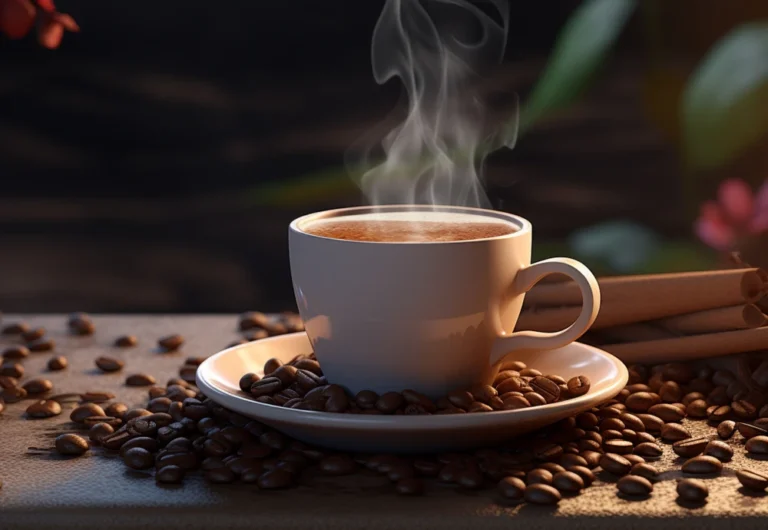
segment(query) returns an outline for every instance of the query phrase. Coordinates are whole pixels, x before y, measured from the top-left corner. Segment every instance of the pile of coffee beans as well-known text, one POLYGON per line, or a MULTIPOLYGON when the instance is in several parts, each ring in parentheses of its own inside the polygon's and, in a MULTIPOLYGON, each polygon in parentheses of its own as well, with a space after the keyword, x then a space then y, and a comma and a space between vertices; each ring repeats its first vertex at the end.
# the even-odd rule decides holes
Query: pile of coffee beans
POLYGON ((507 363, 491 384, 479 385, 473 388, 456 390, 435 401, 415 391, 406 389, 401 392, 387 392, 380 395, 370 390, 363 390, 354 395, 350 394, 342 387, 328 382, 323 374, 320 364, 313 354, 308 356, 298 356, 285 365, 276 357, 265 362, 262 378, 255 373, 246 373, 240 380, 239 385, 242 391, 262 403, 303 410, 356 414, 379 415, 417 415, 489 412, 527 408, 566 400, 586 394, 591 386, 587 376, 577 376, 567 380, 557 375, 544 375, 539 371, 528 367, 522 362, 507 363))
MULTIPOLYGON (((708 496, 707 477, 720 476, 738 450, 760 460, 768 453, 768 394, 745 383, 729 371, 676 363, 655 366, 631 365, 629 382, 616 398, 593 409, 498 447, 467 452, 414 456, 354 454, 312 447, 213 403, 194 387, 194 374, 203 359, 190 356, 179 369, 179 377, 158 386, 150 374, 131 374, 128 379, 148 387, 145 408, 130 408, 111 393, 98 391, 52 395, 49 380, 33 378, 20 385, 23 369, 9 369, 0 376, 1 405, 30 397, 36 400, 26 407, 27 418, 50 418, 61 414, 63 404, 78 403, 68 414, 81 431, 63 433, 55 440, 55 451, 74 458, 94 449, 120 457, 128 468, 153 474, 157 484, 180 483, 190 474, 202 474, 209 482, 254 484, 261 489, 284 489, 304 483, 313 476, 379 475, 388 479, 397 495, 423 495, 433 481, 469 490, 495 487, 501 500, 552 505, 589 487, 598 479, 615 482, 618 496, 639 499, 653 497, 654 484, 679 473, 661 472, 652 464, 661 458, 666 444, 677 456, 683 478, 677 481, 676 491, 682 506, 705 503, 708 496), (693 435, 688 428, 692 419, 707 424, 706 435, 693 435)), ((434 402, 415 392, 386 393, 361 392, 352 397, 326 380, 314 355, 295 359, 285 365, 274 359, 266 363, 263 378, 246 373, 240 387, 261 402, 327 412, 371 414, 437 414, 504 410, 545 404, 587 393, 589 382, 584 376, 567 380, 542 374, 519 363, 507 365, 493 384, 451 394, 434 402)), ((300 320, 289 314, 275 320, 260 313, 247 313, 240 318, 239 330, 256 338, 300 330, 300 320)), ((768 474, 749 469, 736 469, 734 486, 744 493, 768 490, 768 474)), ((183 345, 183 338, 171 334, 157 345, 168 352, 183 345)), ((17 335, 31 331, 28 325, 16 324, 4 327, 17 335)), ((91 319, 78 313, 74 334, 91 319)), ((114 341, 126 347, 135 345, 139 340, 122 337, 114 341)), ((14 351, 4 362, 23 360, 23 352, 14 351)))

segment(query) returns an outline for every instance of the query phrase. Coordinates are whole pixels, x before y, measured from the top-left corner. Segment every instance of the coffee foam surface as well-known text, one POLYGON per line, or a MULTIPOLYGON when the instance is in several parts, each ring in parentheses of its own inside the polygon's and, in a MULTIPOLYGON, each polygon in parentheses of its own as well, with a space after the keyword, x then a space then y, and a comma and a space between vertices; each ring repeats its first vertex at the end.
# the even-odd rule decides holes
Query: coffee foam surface
POLYGON ((392 221, 422 223, 458 223, 465 224, 469 223, 496 224, 511 226, 516 229, 518 228, 515 224, 489 215, 485 215, 451 212, 441 212, 375 212, 341 216, 315 220, 310 222, 304 228, 316 227, 328 223, 337 224, 343 222, 364 222, 368 221, 381 222, 392 221))

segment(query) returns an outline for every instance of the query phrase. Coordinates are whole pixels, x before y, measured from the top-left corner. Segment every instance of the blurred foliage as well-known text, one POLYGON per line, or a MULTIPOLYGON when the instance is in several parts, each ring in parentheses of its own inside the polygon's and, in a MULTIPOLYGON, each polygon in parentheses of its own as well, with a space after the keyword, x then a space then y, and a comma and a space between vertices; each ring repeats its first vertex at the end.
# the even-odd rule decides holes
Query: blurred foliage
POLYGON ((642 263, 631 269, 618 270, 613 267, 609 260, 596 256, 581 255, 570 243, 561 241, 535 241, 533 248, 532 260, 537 261, 551 257, 570 256, 582 262, 597 276, 624 274, 644 274, 706 270, 717 268, 718 264, 718 254, 695 242, 679 240, 661 240, 645 258, 642 263))
POLYGON ((536 84, 523 108, 521 123, 521 134, 537 121, 574 102, 591 80, 604 60, 636 6, 635 0, 590 0, 583 3, 574 13, 565 25, 558 38, 553 52, 544 72, 536 84))
POLYGON ((599 224, 585 228, 576 232, 569 237, 568 242, 574 253, 585 258, 603 260, 611 269, 621 273, 630 273, 643 268, 657 249, 659 242, 657 235, 647 228, 631 221, 618 220, 599 224))
POLYGON ((741 26, 724 37, 714 48, 691 77, 683 95, 682 109, 683 133, 686 160, 693 169, 707 169, 725 164, 756 142, 768 131, 768 23, 752 23, 741 26))

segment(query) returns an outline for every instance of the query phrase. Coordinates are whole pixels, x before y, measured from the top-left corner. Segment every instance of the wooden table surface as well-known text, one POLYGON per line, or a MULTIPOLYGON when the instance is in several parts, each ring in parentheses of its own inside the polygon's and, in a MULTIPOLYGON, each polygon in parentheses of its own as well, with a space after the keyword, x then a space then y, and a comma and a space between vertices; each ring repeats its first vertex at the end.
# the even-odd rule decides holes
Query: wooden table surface
MULTIPOLYGON (((764 495, 744 495, 733 473, 742 466, 768 472, 768 461, 745 458, 743 446, 736 447, 734 461, 726 465, 722 476, 706 479, 710 492, 709 502, 700 506, 683 506, 676 501, 675 479, 681 476, 669 445, 656 465, 663 472, 649 500, 629 500, 617 497, 615 484, 605 476, 578 496, 566 498, 556 507, 507 504, 498 497, 493 486, 475 493, 431 482, 424 497, 410 498, 397 497, 387 479, 375 476, 311 479, 295 490, 263 492, 254 485, 210 485, 200 476, 187 476, 182 486, 157 486, 150 473, 127 470, 119 459, 94 448, 81 458, 64 458, 50 452, 55 436, 74 429, 68 419, 70 404, 58 418, 29 421, 22 416, 29 401, 8 405, 0 417, 0 529, 155 528, 159 529, 236 528, 259 529, 300 528, 346 529, 453 528, 585 529, 676 528, 719 529, 765 528, 768 523, 768 498, 764 495)), ((55 353, 67 356, 71 364, 66 371, 45 373, 48 353, 33 353, 24 361, 25 379, 43 374, 55 383, 54 393, 108 390, 117 394, 117 399, 133 406, 146 405, 146 389, 123 386, 126 373, 151 372, 161 383, 175 375, 186 356, 209 356, 237 337, 236 316, 94 316, 97 331, 93 337, 74 337, 67 335, 64 315, 5 315, 4 323, 22 319, 34 326, 44 326, 56 341, 55 353), (188 340, 178 353, 162 354, 154 350, 156 338, 178 332, 188 340), (122 373, 100 374, 92 363, 98 355, 113 355, 127 362, 122 373), (140 343, 135 349, 119 350, 110 346, 115 337, 127 333, 138 335, 140 343)), ((13 343, 13 338, 1 337, 0 348, 13 343)), ((702 429, 701 423, 690 423, 691 430, 702 429)))

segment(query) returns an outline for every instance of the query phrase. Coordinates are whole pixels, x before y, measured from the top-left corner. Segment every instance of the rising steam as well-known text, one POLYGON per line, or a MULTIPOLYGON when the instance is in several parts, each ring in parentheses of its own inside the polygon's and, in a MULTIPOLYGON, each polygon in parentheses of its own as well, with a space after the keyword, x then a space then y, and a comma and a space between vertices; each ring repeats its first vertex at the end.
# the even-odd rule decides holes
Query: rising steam
POLYGON ((479 69, 488 63, 498 63, 503 57, 508 27, 508 8, 506 0, 486 0, 485 7, 490 7, 493 13, 487 13, 467 0, 387 0, 373 33, 372 46, 372 64, 375 80, 380 84, 399 76, 408 96, 408 111, 405 120, 378 142, 383 150, 377 153, 372 144, 357 152, 352 171, 360 178, 359 185, 372 205, 404 204, 456 205, 480 207, 491 206, 482 188, 479 172, 486 154, 502 146, 513 147, 517 131, 517 112, 512 119, 505 115, 505 125, 499 126, 500 120, 489 120, 476 85, 479 69))

